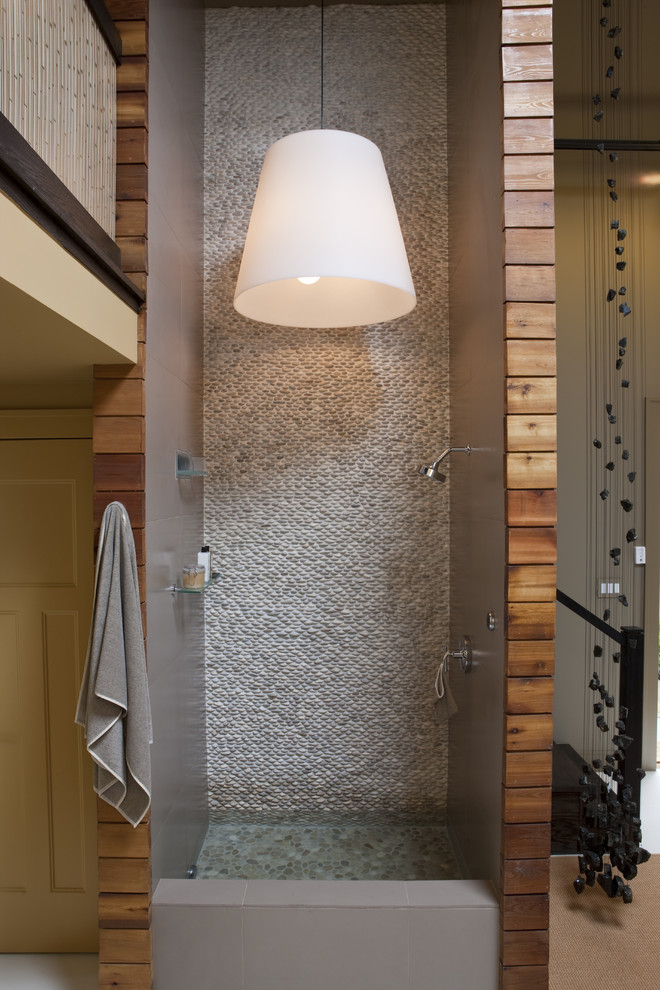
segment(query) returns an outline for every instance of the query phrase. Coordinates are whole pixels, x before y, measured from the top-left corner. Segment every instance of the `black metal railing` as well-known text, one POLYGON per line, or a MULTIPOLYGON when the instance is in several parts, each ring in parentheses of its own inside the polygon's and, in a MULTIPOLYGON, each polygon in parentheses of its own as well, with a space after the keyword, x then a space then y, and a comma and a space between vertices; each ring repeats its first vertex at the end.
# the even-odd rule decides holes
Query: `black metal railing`
POLYGON ((630 787, 633 802, 640 808, 641 778, 637 771, 642 762, 642 733, 644 630, 638 627, 625 626, 618 630, 600 618, 569 596, 557 589, 556 600, 620 646, 619 675, 619 708, 628 710, 625 720, 625 739, 631 741, 622 749, 623 757, 619 762, 619 769, 623 776, 623 783, 618 785, 621 794, 624 787, 630 787))

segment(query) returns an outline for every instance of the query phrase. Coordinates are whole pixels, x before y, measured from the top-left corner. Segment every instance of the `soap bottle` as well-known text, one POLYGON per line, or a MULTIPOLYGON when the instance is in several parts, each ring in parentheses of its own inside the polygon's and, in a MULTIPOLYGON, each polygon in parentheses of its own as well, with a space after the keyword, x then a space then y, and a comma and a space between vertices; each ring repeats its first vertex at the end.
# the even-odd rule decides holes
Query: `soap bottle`
POLYGON ((211 555, 209 545, 201 546, 201 550, 198 552, 197 559, 198 564, 204 566, 205 570, 205 582, 209 582, 211 579, 211 555))

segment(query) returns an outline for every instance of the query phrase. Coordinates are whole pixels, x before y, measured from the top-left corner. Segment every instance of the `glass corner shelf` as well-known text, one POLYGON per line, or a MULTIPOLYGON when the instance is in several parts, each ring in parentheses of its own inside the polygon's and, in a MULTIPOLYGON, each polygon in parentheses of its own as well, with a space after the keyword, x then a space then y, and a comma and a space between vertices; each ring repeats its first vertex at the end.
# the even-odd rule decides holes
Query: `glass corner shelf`
POLYGON ((175 476, 177 479, 199 477, 206 477, 207 473, 205 459, 204 457, 196 457, 183 451, 177 450, 175 453, 175 476))
POLYGON ((181 593, 186 594, 202 594, 210 587, 218 583, 220 579, 220 574, 214 574, 209 581, 206 582, 202 587, 196 588, 189 588, 181 587, 175 584, 168 587, 165 590, 169 591, 173 594, 181 593))

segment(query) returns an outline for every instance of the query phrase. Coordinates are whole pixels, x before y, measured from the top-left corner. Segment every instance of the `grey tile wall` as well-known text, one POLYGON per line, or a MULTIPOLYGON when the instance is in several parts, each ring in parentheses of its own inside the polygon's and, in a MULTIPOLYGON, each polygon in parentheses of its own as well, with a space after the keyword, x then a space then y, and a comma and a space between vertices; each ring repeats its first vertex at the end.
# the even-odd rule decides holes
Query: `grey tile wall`
POLYGON ((182 986, 194 986, 196 990, 331 990, 350 988, 369 990, 495 990, 498 984, 499 914, 496 892, 487 884, 475 881, 406 883, 246 881, 163 881, 156 890, 153 907, 153 931, 159 950, 154 960, 155 983, 160 990, 177 990, 182 986))
POLYGON ((448 637, 448 491, 415 475, 416 464, 437 456, 449 437, 448 374, 444 9, 441 5, 331 6, 325 12, 325 126, 355 131, 377 142, 384 156, 418 294, 418 308, 399 322, 359 329, 310 331, 267 326, 242 319, 231 306, 242 246, 264 152, 284 134, 320 126, 320 8, 236 8, 207 10, 205 178, 205 450, 209 474, 205 484, 205 529, 222 581, 205 599, 209 797, 212 820, 278 820, 292 815, 316 822, 329 818, 412 821, 441 821, 445 813, 447 728, 434 719, 433 680, 448 637))
POLYGON ((183 565, 194 560, 203 540, 203 488, 201 480, 177 481, 174 474, 176 448, 200 455, 203 443, 202 384, 203 339, 202 326, 203 63, 204 33, 203 10, 195 0, 170 0, 150 7, 149 178, 149 256, 146 383, 147 503, 146 509, 148 662, 154 733, 152 752, 152 859, 154 882, 160 877, 180 877, 195 860, 207 827, 203 604, 194 596, 173 596, 165 589, 176 581, 183 565))

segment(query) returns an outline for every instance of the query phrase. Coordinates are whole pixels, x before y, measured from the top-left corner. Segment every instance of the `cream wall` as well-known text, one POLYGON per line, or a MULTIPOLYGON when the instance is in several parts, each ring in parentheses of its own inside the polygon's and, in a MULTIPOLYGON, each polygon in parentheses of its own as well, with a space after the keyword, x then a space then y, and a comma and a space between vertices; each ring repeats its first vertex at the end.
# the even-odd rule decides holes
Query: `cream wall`
MULTIPOLYGON (((657 153, 621 151, 613 163, 606 152, 557 151, 556 156, 557 329, 558 383, 558 587, 600 616, 609 608, 611 625, 644 625, 647 636, 643 763, 654 769, 656 757, 658 572, 660 568, 660 547, 657 542, 658 496, 653 489, 645 490, 647 476, 658 473, 656 444, 645 437, 646 400, 660 398, 660 342, 655 319, 660 307, 660 286, 657 275, 660 247, 660 170, 657 153), (619 582, 629 604, 596 597, 596 584, 602 578, 619 582), (637 545, 647 545, 647 566, 635 566, 626 534, 633 527, 638 533, 637 545), (627 337, 623 368, 617 372, 618 340, 627 337), (608 289, 626 287, 626 296, 607 303, 608 289), (613 546, 622 548, 621 563, 615 567, 608 553, 613 546), (618 505, 622 495, 631 499, 634 509, 625 514, 618 505), (624 241, 617 242, 612 220, 628 231, 624 241), (605 406, 609 401, 618 422, 610 427, 605 406), (616 180, 616 202, 609 197, 608 177, 616 180), (632 311, 623 319, 617 309, 624 300, 632 311), (615 243, 625 246, 623 255, 614 256, 615 243), (628 462, 619 457, 624 447, 631 453, 628 462), (626 261, 625 271, 617 272, 616 261, 626 261), (607 488, 612 493, 605 501, 598 495, 607 488), (637 472, 632 484, 626 480, 629 471, 637 472), (620 388, 623 377, 631 383, 628 389, 620 388), (604 445, 596 450, 594 438, 604 445)), ((613 60, 594 20, 592 4, 565 1, 555 6, 556 137, 591 137, 654 138, 660 125, 656 54, 650 42, 660 27, 660 12, 654 4, 631 5, 620 13, 625 59, 613 60), (609 61, 615 61, 620 97, 615 103, 600 82, 609 61), (593 91, 603 88, 605 113, 601 124, 594 123, 593 91)), ((595 669, 612 690, 619 677, 609 661, 614 646, 563 607, 558 607, 555 691, 555 741, 570 744, 586 758, 599 757, 608 737, 596 731, 591 694, 585 687, 595 669), (605 659, 595 661, 594 646, 603 646, 605 659)))
POLYGON ((146 457, 147 621, 149 677, 154 728, 152 834, 153 879, 182 876, 195 859, 206 829, 206 768, 204 718, 203 603, 197 596, 175 596, 164 590, 180 576, 182 566, 193 561, 203 540, 203 479, 177 481, 173 473, 176 448, 198 455, 202 450, 202 210, 203 16, 198 4, 184 0, 151 4, 149 27, 149 168, 146 408, 146 457))

